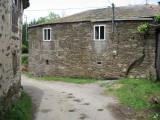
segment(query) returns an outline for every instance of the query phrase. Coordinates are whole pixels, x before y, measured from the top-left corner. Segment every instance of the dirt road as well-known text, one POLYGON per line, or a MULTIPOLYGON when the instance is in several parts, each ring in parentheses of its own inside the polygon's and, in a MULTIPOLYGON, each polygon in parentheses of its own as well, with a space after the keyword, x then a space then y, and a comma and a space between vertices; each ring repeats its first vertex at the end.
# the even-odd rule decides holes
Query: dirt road
POLYGON ((120 119, 114 117, 111 111, 108 110, 106 106, 111 103, 117 103, 118 101, 113 98, 114 97, 108 96, 104 96, 100 94, 104 91, 104 88, 100 87, 98 83, 82 85, 80 85, 69 83, 57 82, 41 81, 28 78, 27 77, 22 75, 22 84, 24 88, 24 92, 25 90, 31 96, 34 106, 34 120, 118 120, 120 119))

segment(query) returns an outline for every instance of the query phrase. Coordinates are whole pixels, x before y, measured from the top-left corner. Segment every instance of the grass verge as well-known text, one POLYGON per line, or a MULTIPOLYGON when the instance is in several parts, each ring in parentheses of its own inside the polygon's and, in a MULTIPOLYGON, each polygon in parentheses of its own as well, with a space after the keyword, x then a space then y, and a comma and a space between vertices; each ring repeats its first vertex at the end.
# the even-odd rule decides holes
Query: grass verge
POLYGON ((22 92, 22 94, 20 98, 17 102, 13 104, 11 109, 8 110, 8 111, 3 118, 1 117, 0 116, 0 120, 31 120, 31 100, 30 98, 26 93, 22 92))
POLYGON ((38 79, 38 80, 53 81, 60 81, 69 83, 82 84, 86 84, 93 83, 99 81, 104 81, 102 80, 92 79, 88 79, 74 78, 70 78, 56 77, 47 76, 41 77, 37 77, 28 73, 29 72, 23 72, 23 74, 30 78, 38 79))
MULTIPOLYGON (((145 109, 160 109, 160 104, 156 104, 155 101, 154 102, 156 96, 160 96, 160 84, 158 83, 152 83, 146 80, 142 79, 129 79, 125 78, 127 79, 122 79, 118 81, 111 83, 104 83, 100 85, 107 88, 107 89, 104 94, 111 94, 117 96, 118 100, 119 98, 120 103, 127 105, 129 107, 133 108, 137 111, 141 111, 145 109)), ((153 113, 149 116, 154 116, 150 119, 152 120, 152 118, 156 120, 158 119, 153 114, 155 114, 159 117, 160 117, 160 113, 159 112, 157 113, 153 113)))

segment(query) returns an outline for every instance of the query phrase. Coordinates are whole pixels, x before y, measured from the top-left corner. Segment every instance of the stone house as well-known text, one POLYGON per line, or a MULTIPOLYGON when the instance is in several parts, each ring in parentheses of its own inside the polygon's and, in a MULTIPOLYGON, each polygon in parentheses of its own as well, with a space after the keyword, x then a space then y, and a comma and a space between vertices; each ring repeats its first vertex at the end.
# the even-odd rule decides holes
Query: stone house
POLYGON ((112 8, 97 9, 85 11, 74 15, 51 21, 41 24, 29 27, 29 73, 33 74, 37 76, 57 76, 62 77, 85 78, 97 78, 110 79, 126 77, 135 78, 145 78, 151 74, 155 76, 156 72, 155 73, 156 66, 155 66, 157 57, 156 52, 157 54, 157 37, 158 31, 152 27, 148 33, 145 37, 143 35, 137 34, 137 26, 146 23, 150 24, 153 23, 154 16, 160 11, 160 6, 144 5, 129 5, 131 6, 115 7, 115 18, 112 24, 112 8))
MULTIPOLYGON (((27 8, 29 5, 29 0, 0 0, 0 47, 0 109, 1 109, 2 106, 7 109, 11 104, 13 102, 20 96, 21 84, 21 73, 20 69, 21 59, 21 42, 22 34, 21 36, 22 31, 21 26, 22 28, 22 19, 23 9, 27 8)), ((0 116, 2 111, 0 110, 0 116)))

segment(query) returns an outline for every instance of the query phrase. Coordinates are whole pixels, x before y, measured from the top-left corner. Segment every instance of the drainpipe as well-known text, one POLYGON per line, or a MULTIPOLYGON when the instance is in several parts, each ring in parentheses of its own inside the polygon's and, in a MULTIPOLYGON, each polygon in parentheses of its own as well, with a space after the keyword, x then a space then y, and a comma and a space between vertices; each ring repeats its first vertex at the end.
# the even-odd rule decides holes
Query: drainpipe
POLYGON ((114 33, 114 7, 115 9, 114 3, 112 3, 112 33, 114 33))

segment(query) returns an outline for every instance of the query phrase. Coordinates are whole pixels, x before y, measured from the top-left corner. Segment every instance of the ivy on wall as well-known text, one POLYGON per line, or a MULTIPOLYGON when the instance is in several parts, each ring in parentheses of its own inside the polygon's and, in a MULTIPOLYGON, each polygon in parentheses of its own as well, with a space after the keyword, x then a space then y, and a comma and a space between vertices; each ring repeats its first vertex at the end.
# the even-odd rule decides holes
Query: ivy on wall
MULTIPOLYGON (((149 24, 145 23, 146 24, 139 25, 137 28, 137 32, 140 34, 145 34, 148 30, 149 24)), ((156 15, 154 18, 154 21, 159 24, 160 22, 160 15, 156 15)))
POLYGON ((137 27, 137 32, 140 34, 145 34, 148 30, 148 24, 146 23, 144 24, 143 24, 137 27))

